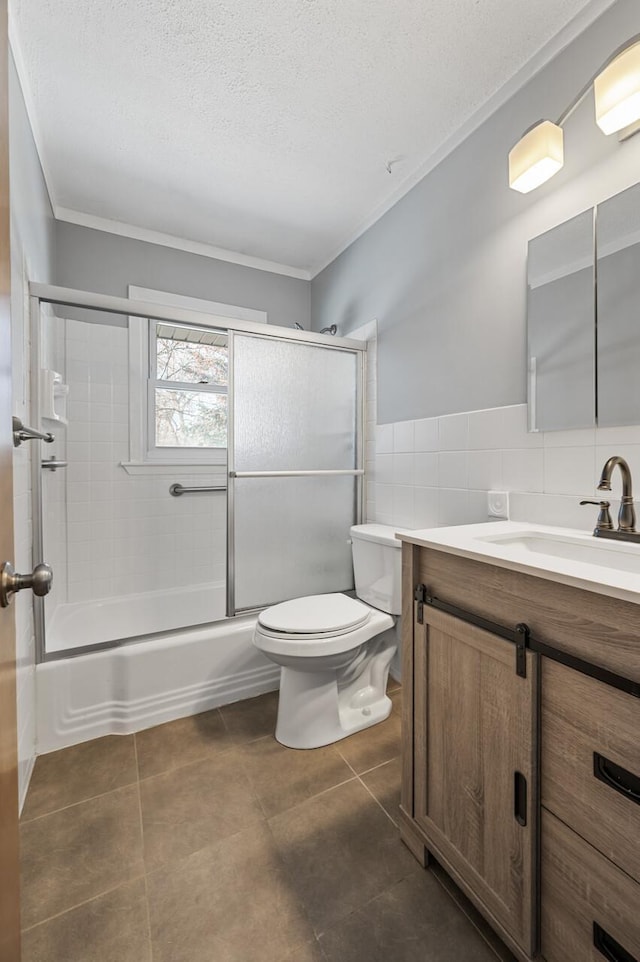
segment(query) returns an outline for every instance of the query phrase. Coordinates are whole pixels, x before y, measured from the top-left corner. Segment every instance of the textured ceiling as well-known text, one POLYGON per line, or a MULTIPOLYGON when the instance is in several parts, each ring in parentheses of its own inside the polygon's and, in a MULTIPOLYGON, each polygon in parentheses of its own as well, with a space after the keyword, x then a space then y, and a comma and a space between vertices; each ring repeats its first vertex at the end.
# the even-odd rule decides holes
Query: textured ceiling
POLYGON ((56 205, 303 268, 311 268, 326 261, 380 204, 553 36, 589 3, 585 0, 18 0, 11 11, 21 71, 33 112, 50 189, 56 205), (386 162, 403 157, 387 173, 386 162))

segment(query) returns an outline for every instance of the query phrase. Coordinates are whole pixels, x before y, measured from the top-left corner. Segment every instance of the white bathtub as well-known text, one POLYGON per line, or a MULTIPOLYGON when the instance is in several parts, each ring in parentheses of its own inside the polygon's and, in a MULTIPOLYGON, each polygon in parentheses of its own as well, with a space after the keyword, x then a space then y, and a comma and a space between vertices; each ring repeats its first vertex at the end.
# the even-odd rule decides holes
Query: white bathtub
POLYGON ((256 617, 243 617, 164 634, 124 644, 118 647, 42 663, 36 667, 37 702, 37 753, 42 754, 108 734, 126 734, 275 689, 279 682, 279 670, 251 644, 256 617))
POLYGON ((46 619, 46 654, 77 650, 114 641, 139 637, 218 622, 226 617, 226 581, 165 590, 151 591, 93 600, 58 604, 46 619))

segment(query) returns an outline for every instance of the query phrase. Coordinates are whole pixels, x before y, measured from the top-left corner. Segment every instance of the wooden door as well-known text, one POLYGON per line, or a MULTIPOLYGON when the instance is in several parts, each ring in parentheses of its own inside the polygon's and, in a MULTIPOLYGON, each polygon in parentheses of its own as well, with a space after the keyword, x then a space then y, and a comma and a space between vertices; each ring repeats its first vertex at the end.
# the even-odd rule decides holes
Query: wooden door
POLYGON ((415 816, 426 837, 428 849, 447 867, 466 892, 483 910, 503 937, 508 937, 528 955, 532 954, 534 939, 534 851, 537 804, 535 737, 537 670, 536 657, 527 651, 527 677, 518 677, 515 668, 515 646, 502 638, 424 605, 425 626, 415 633, 416 751, 415 816))
MULTIPOLYGON (((20 962, 18 811, 16 711, 15 633, 13 607, 0 608, 0 962, 20 962)), ((0 561, 14 561, 13 530, 11 396, 10 290, 10 245, 8 123, 8 67, 7 0, 0 0, 0 561)))

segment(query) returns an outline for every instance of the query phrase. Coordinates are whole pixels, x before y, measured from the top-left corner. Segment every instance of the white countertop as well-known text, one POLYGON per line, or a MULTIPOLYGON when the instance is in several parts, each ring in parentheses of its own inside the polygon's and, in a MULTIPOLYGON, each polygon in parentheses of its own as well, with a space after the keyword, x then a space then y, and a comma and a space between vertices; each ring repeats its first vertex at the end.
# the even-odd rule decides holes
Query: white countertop
POLYGON ((399 540, 438 550, 572 586, 634 603, 640 604, 640 544, 602 539, 581 530, 509 521, 485 523, 397 532, 396 536, 399 540))

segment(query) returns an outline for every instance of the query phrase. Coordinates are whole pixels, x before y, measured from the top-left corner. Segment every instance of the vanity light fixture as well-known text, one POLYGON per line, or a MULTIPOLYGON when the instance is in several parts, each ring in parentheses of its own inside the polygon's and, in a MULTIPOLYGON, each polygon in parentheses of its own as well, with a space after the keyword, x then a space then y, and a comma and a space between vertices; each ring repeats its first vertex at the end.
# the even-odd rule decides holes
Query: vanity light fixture
POLYGON ((627 47, 608 64, 594 80, 594 86, 596 121, 605 134, 609 135, 625 128, 640 120, 640 40, 627 47))
POLYGON ((544 183, 562 168, 564 161, 563 126, 593 87, 594 93, 596 122, 606 135, 622 131, 620 139, 625 139, 625 131, 630 127, 627 137, 636 132, 635 124, 640 120, 640 34, 613 54, 589 81, 555 123, 543 119, 527 131, 509 153, 509 186, 522 193, 527 193, 544 183))
POLYGON ((527 193, 536 188, 554 175, 564 164, 564 137, 562 127, 549 121, 540 121, 525 134, 509 153, 509 181, 511 188, 522 193, 527 193))

